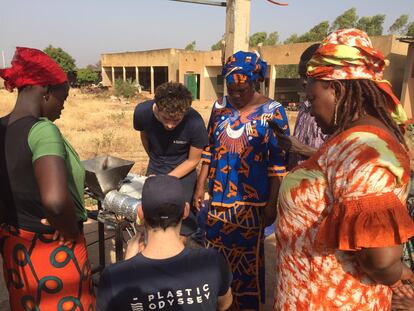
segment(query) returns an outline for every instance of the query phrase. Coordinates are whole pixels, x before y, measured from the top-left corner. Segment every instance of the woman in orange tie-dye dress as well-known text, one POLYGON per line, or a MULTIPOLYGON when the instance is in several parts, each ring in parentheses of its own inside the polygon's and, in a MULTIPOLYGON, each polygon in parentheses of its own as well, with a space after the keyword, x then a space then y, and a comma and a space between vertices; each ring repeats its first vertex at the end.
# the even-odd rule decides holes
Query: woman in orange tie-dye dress
POLYGON ((401 262, 402 244, 414 235, 414 225, 408 214, 405 204, 409 179, 409 161, 403 137, 398 126, 407 120, 388 83, 381 79, 385 62, 381 53, 373 49, 367 34, 355 29, 347 29, 334 32, 324 40, 309 63, 307 94, 312 106, 312 113, 323 132, 332 136, 314 156, 294 169, 283 180, 279 194, 278 217, 276 227, 276 282, 274 310, 390 310, 392 292, 399 296, 409 295, 409 288, 404 283, 414 280, 412 271, 401 262))

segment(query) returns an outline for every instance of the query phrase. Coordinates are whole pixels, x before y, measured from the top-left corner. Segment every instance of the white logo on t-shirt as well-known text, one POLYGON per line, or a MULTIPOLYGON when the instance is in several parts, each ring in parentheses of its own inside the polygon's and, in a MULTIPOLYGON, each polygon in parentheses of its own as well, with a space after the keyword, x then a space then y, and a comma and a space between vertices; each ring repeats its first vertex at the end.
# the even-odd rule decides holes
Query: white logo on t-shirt
MULTIPOLYGON (((139 302, 137 303, 131 303, 131 307, 132 311, 144 311, 143 304, 139 302)), ((136 301, 139 299, 137 298, 135 298, 132 300, 136 301)))
MULTIPOLYGON (((150 294, 147 297, 148 306, 149 310, 160 310, 171 307, 174 305, 185 305, 202 304, 208 302, 210 297, 210 293, 209 284, 205 284, 202 286, 190 289, 169 290, 165 291, 160 291, 156 293, 150 294)), ((131 303, 131 307, 132 311, 144 311, 142 303, 135 303, 139 299, 135 297, 133 303, 131 303)))
POLYGON ((187 144, 187 141, 178 140, 174 140, 173 143, 176 144, 187 144))

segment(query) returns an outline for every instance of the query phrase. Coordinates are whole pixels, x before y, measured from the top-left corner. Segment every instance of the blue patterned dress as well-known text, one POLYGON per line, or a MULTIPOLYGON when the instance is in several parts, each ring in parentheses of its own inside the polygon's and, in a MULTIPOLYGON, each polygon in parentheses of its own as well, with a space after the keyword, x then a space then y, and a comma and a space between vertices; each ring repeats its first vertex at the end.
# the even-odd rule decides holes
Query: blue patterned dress
POLYGON ((264 241, 262 213, 262 208, 268 204, 270 177, 282 176, 286 173, 285 156, 281 148, 277 146, 277 140, 267 123, 267 119, 275 119, 289 136, 288 120, 281 104, 271 100, 258 107, 253 111, 241 113, 236 109, 224 97, 215 102, 210 119, 208 128, 210 140, 210 144, 203 153, 202 161, 210 164, 209 175, 209 184, 210 204, 206 228, 207 247, 213 247, 219 250, 225 257, 233 271, 233 280, 232 287, 234 298, 234 305, 236 309, 246 309, 259 310, 260 303, 264 303, 264 241))

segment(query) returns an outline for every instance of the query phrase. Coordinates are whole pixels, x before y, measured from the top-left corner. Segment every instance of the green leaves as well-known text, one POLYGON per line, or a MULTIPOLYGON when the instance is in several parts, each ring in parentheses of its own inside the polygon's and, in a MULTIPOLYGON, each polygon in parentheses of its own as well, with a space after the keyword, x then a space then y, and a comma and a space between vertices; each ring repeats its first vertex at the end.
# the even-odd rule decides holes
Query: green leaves
POLYGON ((75 71, 76 69, 75 59, 62 49, 59 47, 57 48, 50 45, 43 50, 47 54, 57 62, 62 68, 66 73, 71 73, 75 71))
POLYGON ((196 41, 192 41, 192 42, 187 45, 186 44, 185 50, 192 51, 194 51, 196 46, 196 41))
POLYGON ((251 47, 255 47, 261 44, 264 46, 270 46, 277 45, 279 41, 279 36, 278 32, 271 32, 268 36, 267 32, 257 32, 255 33, 249 37, 249 46, 251 47))
POLYGON ((77 80, 80 85, 94 84, 98 82, 99 78, 99 77, 98 73, 88 68, 84 68, 86 69, 81 69, 77 70, 77 80))
POLYGON ((409 16, 410 15, 404 14, 397 18, 391 26, 390 25, 389 32, 393 34, 397 34, 401 35, 407 32, 407 27, 409 16))

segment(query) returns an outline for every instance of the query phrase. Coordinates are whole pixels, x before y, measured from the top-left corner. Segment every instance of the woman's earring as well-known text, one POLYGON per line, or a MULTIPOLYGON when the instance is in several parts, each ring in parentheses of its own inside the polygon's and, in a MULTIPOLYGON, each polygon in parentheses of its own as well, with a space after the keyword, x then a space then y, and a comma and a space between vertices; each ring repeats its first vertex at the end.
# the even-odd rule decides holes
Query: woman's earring
POLYGON ((337 120, 338 106, 339 106, 337 102, 335 106, 334 119, 334 126, 337 126, 337 120))

